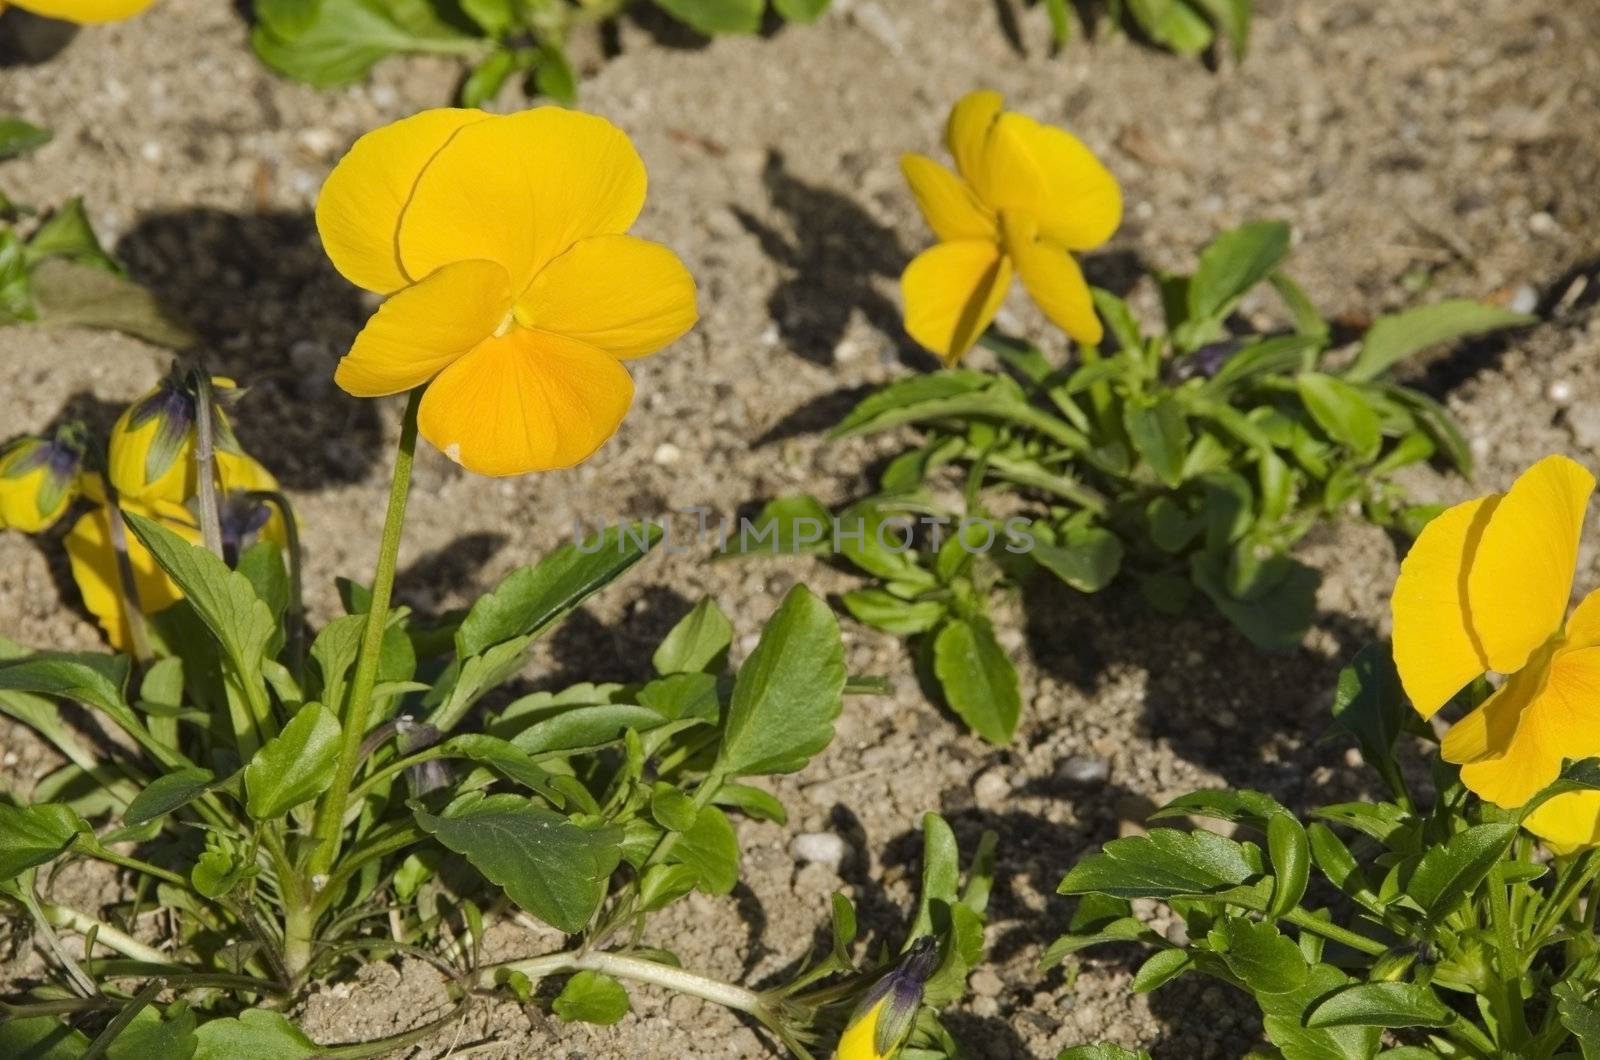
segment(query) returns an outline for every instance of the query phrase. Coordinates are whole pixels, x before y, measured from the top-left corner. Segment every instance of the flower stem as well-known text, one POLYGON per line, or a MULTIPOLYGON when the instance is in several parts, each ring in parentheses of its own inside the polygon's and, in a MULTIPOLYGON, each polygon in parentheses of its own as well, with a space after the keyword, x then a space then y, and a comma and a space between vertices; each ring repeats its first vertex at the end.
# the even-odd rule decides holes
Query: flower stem
POLYGON ((522 973, 532 979, 581 971, 589 971, 657 986, 693 996, 763 1019, 767 1014, 767 1007, 761 995, 747 989, 660 963, 609 952, 582 952, 572 951, 484 967, 479 977, 479 986, 486 988, 495 986, 495 973, 500 970, 522 973))
POLYGON ((303 582, 303 552, 297 521, 291 502, 283 492, 275 490, 251 491, 249 497, 272 505, 277 509, 283 524, 286 544, 286 562, 290 585, 289 601, 285 619, 286 650, 294 673, 299 677, 303 668, 305 651, 305 616, 303 582))
POLYGON ((1521 991, 1522 957, 1510 911, 1506 886, 1491 878, 1488 892, 1491 922, 1495 935, 1496 963, 1502 996, 1499 1000, 1504 1010, 1498 1015, 1499 1046, 1518 1048, 1527 1042, 1529 1035, 1521 991))
POLYGON ((196 432, 195 459, 197 467, 197 499, 202 538, 205 547, 219 558, 224 558, 215 469, 215 426, 213 420, 213 396, 209 373, 202 367, 193 373, 195 392, 195 426, 196 432))
POLYGON ((134 939, 123 932, 81 911, 63 906, 40 902, 38 906, 39 913, 48 924, 87 935, 93 930, 96 942, 131 959, 154 964, 167 964, 170 959, 167 955, 134 939))
POLYGON ((1371 956, 1381 956, 1389 949, 1381 943, 1354 932, 1315 917, 1297 907, 1282 918, 1303 930, 1313 933, 1371 956))
POLYGON ((337 856, 349 794, 360 757, 360 749, 367 730, 401 538, 417 435, 417 412, 423 390, 419 388, 410 393, 402 421, 386 515, 361 647, 342 723, 342 746, 332 784, 318 806, 313 833, 315 844, 308 866, 308 877, 326 876, 337 856))

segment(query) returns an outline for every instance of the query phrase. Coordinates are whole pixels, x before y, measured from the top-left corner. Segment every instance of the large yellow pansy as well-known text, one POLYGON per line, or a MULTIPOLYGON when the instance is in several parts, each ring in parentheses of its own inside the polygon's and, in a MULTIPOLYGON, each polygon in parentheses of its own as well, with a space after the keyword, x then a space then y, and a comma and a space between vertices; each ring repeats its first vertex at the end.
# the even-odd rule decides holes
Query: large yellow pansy
POLYGON ((44 17, 53 18, 84 24, 109 22, 127 18, 140 13, 151 4, 154 0, 8 0, 0 5, 0 10, 12 6, 44 17))
POLYGON ((619 361, 651 354, 683 335, 697 321, 694 280, 666 247, 625 235, 645 201, 646 170, 625 134, 604 119, 551 106, 505 116, 455 108, 426 111, 363 136, 329 176, 316 206, 317 225, 332 264, 351 282, 387 297, 336 369, 336 383, 356 397, 377 397, 426 386, 417 418, 421 435, 469 470, 496 476, 571 466, 590 456, 615 431, 633 400, 632 381, 619 361))
POLYGON ((1121 191, 1110 173, 1079 140, 1065 132, 1003 109, 1003 97, 989 90, 966 95, 952 110, 946 129, 946 142, 957 168, 954 172, 924 155, 903 155, 902 170, 929 225, 941 243, 913 259, 901 278, 907 332, 948 363, 958 361, 992 322, 1016 274, 1043 313, 1080 343, 1097 344, 1104 335, 1085 280, 1070 252, 1092 249, 1108 240, 1122 219, 1121 191))
MULTIPOLYGON (((1589 472, 1566 457, 1549 456, 1528 469, 1507 491, 1455 505, 1426 526, 1403 562, 1392 600, 1395 660, 1407 695, 1421 715, 1429 718, 1465 685, 1486 672, 1503 674, 1504 682, 1485 702, 1450 728, 1443 741, 1442 757, 1461 766, 1462 782, 1480 797, 1506 808, 1518 808, 1558 776, 1562 760, 1600 754, 1600 593, 1592 593, 1567 617, 1585 508, 1596 482, 1589 472)), ((1583 793, 1557 796, 1531 814, 1526 826, 1562 849, 1592 841, 1600 824, 1600 800, 1583 793)))

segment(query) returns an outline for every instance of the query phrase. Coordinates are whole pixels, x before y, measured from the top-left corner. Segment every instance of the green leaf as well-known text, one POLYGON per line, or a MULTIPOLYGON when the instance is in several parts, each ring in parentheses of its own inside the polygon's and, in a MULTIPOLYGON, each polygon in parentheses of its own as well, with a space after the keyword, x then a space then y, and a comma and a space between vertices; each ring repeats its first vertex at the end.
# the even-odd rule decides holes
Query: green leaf
POLYGON ((1515 823, 1496 823, 1473 826, 1426 850, 1403 884, 1405 893, 1418 904, 1430 919, 1437 922, 1453 911, 1480 883, 1504 853, 1517 831, 1515 823))
POLYGON ((706 806, 699 810, 691 827, 682 833, 671 853, 672 860, 692 867, 696 872, 699 889, 713 895, 725 895, 731 892, 738 880, 740 853, 735 833, 726 815, 714 806, 706 806))
POLYGON ((1148 898, 1203 897, 1235 890, 1261 874, 1261 865, 1253 863, 1242 844, 1206 831, 1185 832, 1157 827, 1144 836, 1125 837, 1107 842, 1101 852, 1082 859, 1065 877, 1057 890, 1063 894, 1099 893, 1121 898, 1148 898))
POLYGON ((1055 543, 1038 539, 1029 554, 1033 560, 1071 587, 1085 593, 1098 592, 1111 582, 1121 568, 1123 549, 1120 540, 1111 532, 1100 527, 1072 526, 1055 543))
POLYGON ((806 23, 813 22, 827 10, 831 0, 773 0, 773 8, 784 20, 806 23))
POLYGON ((1418 983, 1396 981, 1358 983, 1334 993, 1312 1007, 1305 1017, 1306 1027, 1364 1026, 1386 1028, 1448 1026, 1456 1017, 1455 1012, 1439 1000, 1432 988, 1418 983))
POLYGON ((724 666, 733 634, 732 624, 713 599, 705 596, 667 635, 652 655, 652 663, 657 673, 668 674, 718 671, 724 666))
POLYGON ((909 636, 926 632, 934 627, 946 616, 947 608, 942 602, 934 600, 908 601, 882 589, 870 588, 846 592, 841 599, 847 611, 860 622, 898 636, 909 636))
POLYGON ((1381 442, 1381 421, 1371 398, 1359 388, 1334 377, 1312 372, 1304 372, 1297 376, 1296 385, 1301 398, 1316 424, 1332 438, 1349 448, 1364 460, 1370 460, 1377 455, 1381 442))
POLYGON ((1247 53, 1254 0, 1189 0, 1194 4, 1209 14, 1222 30, 1230 44, 1235 62, 1243 61, 1247 53))
POLYGON ((142 1008, 111 1042, 105 1054, 108 1060, 190 1060, 198 1046, 195 1032, 197 1019, 186 1004, 176 1003, 167 1007, 167 1019, 163 1018, 154 1006, 142 1008))
POLYGON ((441 749, 451 755, 459 755, 489 766, 513 781, 536 791, 547 792, 551 776, 528 754, 508 741, 484 734, 470 733, 453 737, 441 744, 441 749))
POLYGON ((563 50, 553 44, 546 42, 539 47, 539 59, 534 71, 534 82, 538 92, 565 106, 575 106, 577 99, 577 75, 563 50))
POLYGON ((1253 921, 1245 917, 1225 916, 1210 931, 1207 942, 1222 956, 1230 971, 1254 993, 1281 994, 1293 991, 1304 985, 1310 972, 1307 960, 1293 940, 1282 934, 1274 923, 1253 921))
POLYGON ((54 212, 29 238, 25 254, 29 263, 37 263, 49 258, 59 258, 116 275, 122 275, 122 268, 102 247, 89 220, 81 197, 73 197, 54 212))
POLYGON ((1437 447, 1447 455, 1451 464, 1464 475, 1471 476, 1475 464, 1470 447, 1457 424, 1444 406, 1421 392, 1391 384, 1383 384, 1382 389, 1385 396, 1407 407, 1437 447))
POLYGON ((80 834, 90 832, 89 827, 76 812, 63 805, 53 804, 19 807, 0 802, 0 882, 9 881, 27 869, 48 863, 68 849, 80 834))
POLYGON ((566 544, 535 565, 518 568, 475 602, 457 633, 457 653, 463 659, 480 653, 492 646, 522 636, 537 636, 636 564, 658 544, 664 531, 654 524, 625 524, 610 527, 580 544, 566 544))
POLYGON ((246 879, 256 875, 257 869, 253 863, 246 861, 238 850, 218 847, 202 853, 191 870, 190 882, 196 892, 213 900, 221 900, 236 889, 246 879))
POLYGON ((1578 1041, 1584 1060, 1600 1060, 1600 1007, 1586 997, 1583 987, 1574 981, 1569 980, 1558 984, 1551 991, 1557 1001, 1560 1022, 1578 1041))
POLYGON ((535 756, 599 746, 620 739, 626 730, 645 732, 664 724, 668 719, 651 707, 629 704, 600 704, 571 708, 533 723, 511 737, 511 743, 526 754, 535 756))
POLYGON ((1131 400, 1123 407, 1124 426, 1135 448, 1158 478, 1170 488, 1181 483, 1183 466, 1192 438, 1187 419, 1179 402, 1170 396, 1165 396, 1151 404, 1131 400))
POLYGON ((0 117, 0 160, 17 157, 33 150, 52 139, 49 131, 17 118, 0 117))
POLYGON ((630 1010, 630 1002, 626 989, 614 978, 591 971, 580 971, 569 979, 560 993, 552 1002, 552 1011, 565 1022, 580 1022, 601 1025, 612 1025, 624 1018, 630 1010))
POLYGON ((1418 308, 1381 318, 1368 329, 1356 359, 1344 373, 1346 379, 1357 382, 1375 379, 1398 362, 1430 346, 1468 336, 1535 323, 1538 318, 1467 300, 1458 299, 1418 308))
POLYGON ((501 886, 518 906, 564 932, 575 933, 584 929, 604 898, 610 875, 621 860, 622 831, 617 827, 584 828, 519 796, 507 794, 487 796, 474 792, 455 801, 439 817, 418 809, 414 811, 419 826, 450 849, 463 856, 490 881, 501 886))
POLYGON ((1275 884, 1270 906, 1267 911, 1268 917, 1282 917, 1292 911, 1302 899, 1308 886, 1311 861, 1309 841, 1305 827, 1290 814, 1275 814, 1268 820, 1267 831, 1269 856, 1275 879, 1275 884))
POLYGON ((1196 55, 1208 47, 1214 36, 1209 24, 1182 0, 1126 0, 1128 9, 1143 30, 1156 42, 1182 55, 1196 55))
POLYGON ((1061 47, 1070 41, 1072 33, 1071 23, 1068 12, 1068 0, 1044 0, 1044 5, 1047 11, 1051 25, 1053 42, 1057 47, 1061 47))
POLYGON ((211 771, 196 767, 181 769, 158 777, 143 789, 128 805, 123 818, 125 826, 135 826, 164 816, 200 797, 210 788, 216 777, 211 771))
POLYGON ((1287 256, 1290 244, 1290 230, 1288 224, 1277 221, 1258 221, 1248 223, 1220 235, 1201 253, 1196 270, 1190 280, 1187 293, 1189 317, 1192 321, 1215 320, 1225 316, 1244 294, 1278 268, 1287 256))
POLYGON ((493 100, 516 69, 516 53, 506 49, 496 49, 474 66, 462 84, 458 97, 461 106, 468 108, 482 107, 486 102, 493 100))
POLYGON ((449 54, 474 54, 482 50, 482 41, 466 36, 441 18, 429 0, 322 0, 313 21, 293 36, 278 34, 268 23, 257 24, 250 39, 257 56, 279 73, 322 89, 360 80, 377 62, 391 55, 410 52, 435 52, 449 54))
POLYGON ((830 607, 806 588, 798 585, 788 593, 737 676, 714 771, 727 777, 796 772, 832 739, 833 721, 841 710, 845 676, 844 653, 838 625, 830 607))
POLYGON ((137 726, 137 720, 125 703, 123 690, 127 680, 129 661, 126 656, 91 653, 36 652, 15 661, 0 664, 0 689, 49 695, 77 701, 106 712, 121 724, 125 719, 137 726))
POLYGON ((831 897, 831 921, 832 953, 834 957, 843 968, 854 971, 855 964, 850 955, 850 948, 858 934, 858 923, 855 907, 848 897, 842 893, 836 891, 831 897))
POLYGON ((257 820, 269 820, 283 815, 293 808, 318 796, 330 787, 341 744, 341 727, 336 717, 323 704, 313 702, 303 705, 281 732, 258 749, 244 771, 248 813, 257 820))
POLYGON ((657 864, 644 872, 639 885, 640 912, 650 912, 662 909, 693 891, 699 882, 699 872, 694 866, 685 864, 657 864))
POLYGON ((731 33, 754 33, 759 30, 766 0, 655 0, 656 4, 670 15, 699 32, 709 36, 731 33))
POLYGON ((786 824, 788 819, 787 812, 777 797, 762 789, 738 783, 725 783, 718 790, 712 801, 716 804, 736 809, 752 819, 774 822, 780 825, 786 824))
POLYGON ((40 262, 31 272, 32 299, 40 322, 52 326, 93 328, 120 332, 169 349, 187 349, 195 343, 195 336, 184 323, 143 286, 105 269, 62 258, 51 258, 40 262))
POLYGON ((923 855, 920 876, 919 902, 917 912, 906 937, 912 940, 934 932, 934 910, 938 904, 951 905, 957 901, 960 879, 960 857, 958 844, 952 828, 942 816, 930 812, 923 815, 923 855))
POLYGON ((261 660, 277 628, 269 606, 259 598, 246 575, 230 570, 224 562, 205 548, 191 544, 154 520, 129 512, 125 515, 129 528, 149 549, 160 566, 170 575, 196 613, 216 637, 235 666, 246 677, 259 674, 261 660))
POLYGON ((1056 1060, 1151 1060, 1150 1054, 1143 1050, 1130 1050, 1118 1045, 1107 1043, 1098 1043, 1069 1047, 1059 1054, 1056 1060))
MULTIPOLYGON (((1276 583, 1251 599, 1242 599, 1230 592, 1226 582, 1226 560, 1212 552, 1194 554, 1190 561, 1191 578, 1225 617, 1259 648, 1269 651, 1291 651, 1298 648, 1310 627, 1316 608, 1316 594, 1321 576, 1316 570, 1286 557, 1277 557, 1284 568, 1276 583)), ((1251 547, 1248 538, 1240 546, 1251 547)))
POLYGON ((729 537, 724 554, 736 556, 759 554, 781 555, 824 552, 832 517, 827 507, 810 494, 795 494, 776 498, 765 505, 752 521, 741 520, 738 536, 729 537))
POLYGON ((1186 950, 1178 948, 1160 950, 1145 961, 1134 975, 1129 987, 1134 993, 1148 993, 1160 987, 1193 967, 1193 961, 1186 950))
POLYGON ((669 831, 684 832, 692 828, 698 815, 698 809, 693 800, 671 784, 658 783, 650 801, 651 816, 661 827, 669 831))
POLYGON ((487 36, 498 37, 519 27, 520 19, 519 4, 514 0, 460 0, 460 6, 463 13, 481 28, 487 36))
POLYGON ((950 708, 982 737, 992 743, 1003 744, 1011 740, 1020 713, 1021 702, 1017 672, 995 637, 992 625, 985 618, 951 618, 938 632, 933 641, 933 670, 950 708))
POLYGON ((323 1055, 326 1050, 310 1039, 296 1026, 280 1013, 266 1009, 251 1009, 243 1012, 238 1018, 213 1020, 200 1024, 195 1033, 199 1044, 192 1060, 237 1060, 247 1056, 252 1060, 306 1060, 323 1055))
POLYGON ((253 9, 257 21, 266 26, 276 35, 286 38, 292 38, 304 32, 314 24, 319 14, 322 0, 254 0, 253 9))
POLYGON ((90 1046, 90 1040, 79 1031, 50 1015, 0 1021, 0 1055, 10 1060, 80 1060, 90 1046))

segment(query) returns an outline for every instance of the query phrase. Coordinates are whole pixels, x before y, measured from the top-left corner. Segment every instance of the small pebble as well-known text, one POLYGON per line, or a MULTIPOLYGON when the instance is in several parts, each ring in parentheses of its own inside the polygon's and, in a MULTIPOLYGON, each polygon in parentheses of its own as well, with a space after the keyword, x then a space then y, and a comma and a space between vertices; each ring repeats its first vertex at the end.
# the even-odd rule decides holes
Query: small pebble
POLYGON ((837 834, 822 832, 803 833, 794 837, 790 844, 791 855, 799 862, 822 865, 834 870, 838 869, 842 864, 848 851, 845 841, 837 834))
POLYGON ((980 968, 971 975, 968 984, 971 991, 976 997, 997 997, 1004 991, 1004 984, 1000 977, 992 970, 987 968, 980 968))
POLYGON ((1528 230, 1534 234, 1541 236, 1551 236, 1561 232, 1560 226, 1550 213, 1543 211, 1539 211, 1530 216, 1528 220, 1528 230))
POLYGON ((669 442, 665 442, 656 447, 652 457, 654 463, 665 466, 677 463, 681 458, 682 452, 679 447, 669 442))
POLYGON ((973 797, 980 807, 996 805, 1006 798, 1011 790, 1009 783, 999 769, 989 769, 979 776, 973 786, 973 797))
POLYGON ((1065 759, 1057 766, 1056 773, 1057 778, 1065 782, 1076 784, 1096 784, 1105 782, 1109 777, 1110 770, 1109 763, 1102 759, 1091 757, 1074 755, 1065 759))
POLYGON ((1546 393, 1548 400, 1559 405, 1565 405, 1571 402, 1573 395, 1573 388, 1570 382, 1566 380, 1555 380, 1548 385, 1546 393))
POLYGON ((1537 309, 1539 300, 1537 289, 1528 284, 1519 284, 1513 292, 1507 306, 1512 312, 1527 314, 1532 313, 1537 309))

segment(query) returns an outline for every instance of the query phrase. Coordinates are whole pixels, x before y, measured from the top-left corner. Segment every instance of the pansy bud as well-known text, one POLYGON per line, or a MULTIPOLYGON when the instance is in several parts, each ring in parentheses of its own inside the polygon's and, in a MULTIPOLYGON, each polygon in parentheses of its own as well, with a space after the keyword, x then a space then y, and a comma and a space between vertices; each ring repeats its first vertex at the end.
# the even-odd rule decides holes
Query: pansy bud
POLYGON ((897 1054, 910 1033, 922 1001, 925 984, 939 966, 939 948, 933 936, 923 936, 913 944, 897 967, 881 978, 860 1001, 838 1044, 835 1060, 887 1060, 897 1054))
MULTIPOLYGON (((109 449, 109 472, 111 484, 123 498, 142 501, 163 500, 181 503, 196 493, 197 471, 194 457, 196 413, 196 392, 190 372, 175 368, 156 388, 132 404, 113 426, 109 449)), ((240 450, 219 400, 214 400, 212 417, 218 452, 236 453, 240 450)), ((233 391, 232 379, 212 377, 213 396, 233 391)))
POLYGON ((0 529, 9 528, 28 533, 37 533, 49 528, 65 511, 80 489, 80 475, 84 453, 83 431, 79 425, 70 425, 57 432, 53 440, 25 438, 0 451, 0 529))

